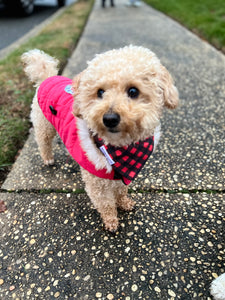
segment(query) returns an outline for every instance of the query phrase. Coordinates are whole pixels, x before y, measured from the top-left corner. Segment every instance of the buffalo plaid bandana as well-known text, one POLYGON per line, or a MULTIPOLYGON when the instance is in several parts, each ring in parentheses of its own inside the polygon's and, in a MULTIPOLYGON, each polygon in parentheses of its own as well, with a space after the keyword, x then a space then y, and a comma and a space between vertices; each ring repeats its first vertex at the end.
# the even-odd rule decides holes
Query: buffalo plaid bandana
POLYGON ((123 147, 117 147, 110 145, 105 145, 102 139, 95 135, 94 139, 97 146, 99 148, 115 171, 114 179, 122 179, 125 184, 129 184, 138 174, 152 153, 154 146, 154 136, 138 142, 136 143, 132 143, 131 145, 123 147))

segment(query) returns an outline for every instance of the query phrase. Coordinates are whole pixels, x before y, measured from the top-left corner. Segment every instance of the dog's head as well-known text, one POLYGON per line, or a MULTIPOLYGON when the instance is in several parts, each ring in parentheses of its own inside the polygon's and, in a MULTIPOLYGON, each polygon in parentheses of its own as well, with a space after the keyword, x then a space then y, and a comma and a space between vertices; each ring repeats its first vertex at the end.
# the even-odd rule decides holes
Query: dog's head
POLYGON ((112 50, 96 56, 92 61, 88 62, 88 66, 86 70, 74 80, 74 85, 76 92, 74 104, 74 115, 84 119, 89 129, 100 137, 107 143, 117 146, 124 146, 153 135, 155 127, 159 125, 159 120, 164 106, 171 109, 178 107, 178 93, 171 76, 164 66, 162 66, 155 54, 146 48, 134 46, 128 46, 117 50, 112 50))

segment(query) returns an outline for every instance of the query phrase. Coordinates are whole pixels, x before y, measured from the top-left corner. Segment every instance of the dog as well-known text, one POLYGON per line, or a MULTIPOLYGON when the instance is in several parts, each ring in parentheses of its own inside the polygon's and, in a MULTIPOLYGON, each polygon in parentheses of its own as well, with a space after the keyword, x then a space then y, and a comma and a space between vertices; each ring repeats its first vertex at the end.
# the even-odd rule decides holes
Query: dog
POLYGON ((222 273, 221 275, 212 281, 210 288, 211 295, 213 296, 213 299, 218 300, 225 300, 225 273, 222 273))
POLYGON ((28 51, 21 56, 25 72, 37 88, 32 105, 31 118, 34 128, 35 137, 38 144, 41 156, 46 165, 54 165, 54 158, 52 152, 52 142, 57 130, 69 152, 80 165, 82 178, 85 183, 85 189, 94 206, 100 214, 106 229, 114 233, 118 228, 119 222, 117 214, 117 208, 128 211, 133 209, 135 202, 127 196, 128 185, 137 175, 157 145, 160 135, 160 120, 164 108, 174 109, 178 106, 179 98, 177 89, 170 74, 153 52, 141 46, 128 45, 122 48, 110 50, 95 56, 91 61, 87 62, 87 68, 79 74, 72 80, 62 76, 57 76, 58 71, 57 67, 58 61, 44 52, 36 49, 28 51))

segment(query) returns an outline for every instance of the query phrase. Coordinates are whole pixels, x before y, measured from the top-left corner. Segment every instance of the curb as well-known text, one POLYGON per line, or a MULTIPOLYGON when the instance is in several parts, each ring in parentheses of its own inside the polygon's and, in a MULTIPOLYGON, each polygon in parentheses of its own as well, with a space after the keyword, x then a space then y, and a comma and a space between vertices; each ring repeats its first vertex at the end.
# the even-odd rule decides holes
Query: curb
POLYGON ((17 49, 23 44, 29 40, 30 38, 34 37, 40 33, 42 29, 52 22, 55 19, 59 16, 69 7, 76 2, 75 0, 75 2, 67 6, 61 8, 57 10, 54 14, 38 25, 33 28, 20 38, 13 43, 6 47, 1 50, 0 51, 0 60, 2 60, 6 58, 12 52, 17 49))

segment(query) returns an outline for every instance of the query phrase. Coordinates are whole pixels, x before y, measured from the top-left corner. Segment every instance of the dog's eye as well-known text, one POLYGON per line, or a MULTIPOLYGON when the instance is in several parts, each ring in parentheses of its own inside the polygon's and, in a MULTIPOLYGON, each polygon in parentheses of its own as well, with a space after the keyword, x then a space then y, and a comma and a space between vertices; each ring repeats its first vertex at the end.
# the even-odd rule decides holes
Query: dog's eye
POLYGON ((138 89, 134 87, 130 87, 127 91, 128 96, 132 99, 134 99, 138 97, 139 95, 139 90, 138 89))
POLYGON ((97 94, 98 98, 102 98, 105 91, 102 89, 98 89, 97 94))

